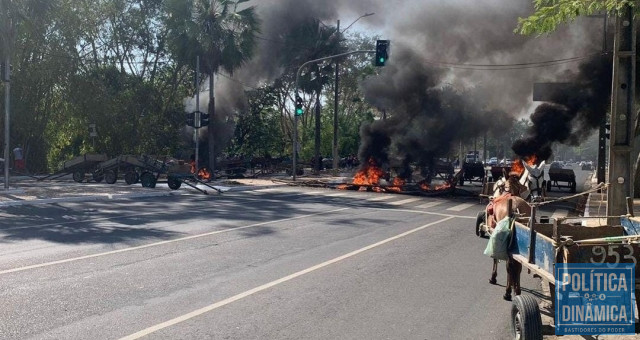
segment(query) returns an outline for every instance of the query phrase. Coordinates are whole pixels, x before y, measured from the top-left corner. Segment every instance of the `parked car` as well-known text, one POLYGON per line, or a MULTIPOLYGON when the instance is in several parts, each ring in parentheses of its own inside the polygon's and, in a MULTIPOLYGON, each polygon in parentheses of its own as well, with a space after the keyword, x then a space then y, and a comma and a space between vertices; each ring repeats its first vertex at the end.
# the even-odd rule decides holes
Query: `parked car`
POLYGON ((498 159, 497 157, 493 157, 489 159, 488 164, 490 166, 497 166, 498 164, 498 159))

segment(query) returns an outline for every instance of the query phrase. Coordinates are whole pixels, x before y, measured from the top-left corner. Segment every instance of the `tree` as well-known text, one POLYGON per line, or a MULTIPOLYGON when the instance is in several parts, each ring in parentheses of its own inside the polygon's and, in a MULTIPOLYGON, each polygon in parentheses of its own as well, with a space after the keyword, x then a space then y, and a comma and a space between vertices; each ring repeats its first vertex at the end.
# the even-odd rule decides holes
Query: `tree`
POLYGON ((636 1, 628 0, 583 0, 579 1, 569 0, 533 0, 535 13, 526 18, 519 18, 517 27, 515 32, 527 35, 535 33, 541 34, 555 31, 560 24, 571 22, 580 16, 591 15, 603 11, 617 15, 626 6, 634 6, 636 1))
POLYGON ((249 0, 167 0, 168 15, 166 21, 169 30, 168 41, 171 50, 175 58, 195 69, 196 56, 200 56, 202 70, 209 75, 209 105, 208 109, 212 122, 208 128, 209 162, 210 169, 215 169, 215 159, 216 153, 215 146, 216 128, 219 121, 215 113, 214 82, 214 75, 221 68, 231 74, 239 67, 252 58, 256 44, 256 35, 259 31, 259 22, 253 6, 238 10, 238 5, 249 0))

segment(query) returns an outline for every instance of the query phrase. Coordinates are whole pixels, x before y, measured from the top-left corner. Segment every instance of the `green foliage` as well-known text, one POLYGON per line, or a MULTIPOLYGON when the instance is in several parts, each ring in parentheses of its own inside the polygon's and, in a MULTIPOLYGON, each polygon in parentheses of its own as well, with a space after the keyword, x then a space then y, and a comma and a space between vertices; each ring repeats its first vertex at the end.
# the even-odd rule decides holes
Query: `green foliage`
POLYGON ((535 13, 526 18, 518 18, 518 25, 514 31, 524 35, 549 33, 555 31, 560 24, 567 23, 574 21, 577 17, 595 14, 603 11, 608 13, 619 14, 621 10, 627 6, 635 7, 635 1, 629 0, 533 0, 535 13))

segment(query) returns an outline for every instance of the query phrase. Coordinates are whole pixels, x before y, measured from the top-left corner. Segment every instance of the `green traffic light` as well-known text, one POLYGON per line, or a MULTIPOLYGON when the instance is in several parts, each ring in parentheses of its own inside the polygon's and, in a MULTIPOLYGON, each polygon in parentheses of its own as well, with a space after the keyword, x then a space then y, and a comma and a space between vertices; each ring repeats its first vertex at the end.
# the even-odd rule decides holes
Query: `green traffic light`
POLYGON ((380 58, 379 61, 380 63, 384 63, 385 62, 385 58, 380 58))
POLYGON ((296 109, 296 115, 301 115, 303 114, 303 110, 301 108, 297 108, 299 109, 296 109))

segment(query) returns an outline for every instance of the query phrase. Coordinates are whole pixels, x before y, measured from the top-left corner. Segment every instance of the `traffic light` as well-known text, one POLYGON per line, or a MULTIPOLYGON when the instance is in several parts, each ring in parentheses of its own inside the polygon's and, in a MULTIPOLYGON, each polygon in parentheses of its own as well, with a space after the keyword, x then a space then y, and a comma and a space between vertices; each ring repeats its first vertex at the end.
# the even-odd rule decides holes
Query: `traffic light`
POLYGON ((195 126, 195 113, 191 112, 193 113, 185 113, 186 125, 193 127, 195 126))
POLYGON ((296 96, 295 111, 295 115, 297 116, 301 116, 303 113, 303 101, 301 97, 300 96, 296 96))
POLYGON ((376 47, 375 62, 375 66, 385 66, 386 63, 389 57, 388 51, 389 53, 390 40, 377 40, 376 47))
POLYGON ((202 127, 207 126, 210 124, 210 115, 209 113, 205 113, 201 112, 200 126, 202 127))
POLYGON ((607 123, 605 125, 605 135, 606 139, 610 139, 610 134, 611 124, 607 123))

